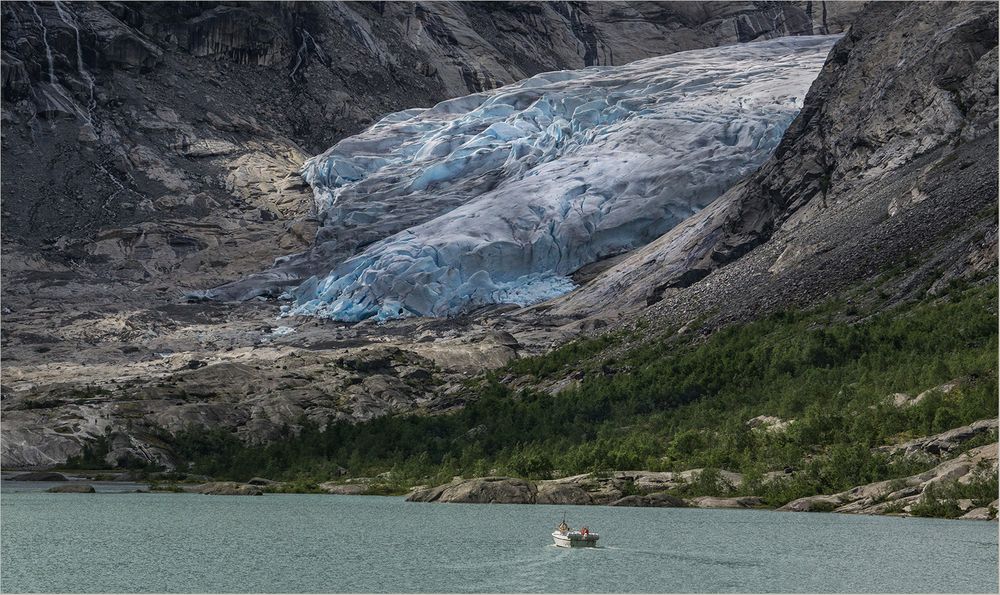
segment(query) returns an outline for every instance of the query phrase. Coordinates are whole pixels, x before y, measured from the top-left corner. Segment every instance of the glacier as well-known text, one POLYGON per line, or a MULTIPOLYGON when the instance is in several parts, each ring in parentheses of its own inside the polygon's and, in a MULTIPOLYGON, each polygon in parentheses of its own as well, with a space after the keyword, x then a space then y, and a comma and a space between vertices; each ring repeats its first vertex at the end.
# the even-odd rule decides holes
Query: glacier
POLYGON ((330 272, 313 276, 284 296, 294 302, 283 307, 283 315, 313 315, 345 321, 455 315, 478 306, 503 303, 527 305, 558 296, 575 288, 570 275, 580 267, 645 245, 714 200, 767 159, 802 106, 803 99, 838 36, 802 36, 677 53, 617 66, 545 73, 494 90, 445 101, 434 106, 396 112, 306 162, 301 173, 313 189, 320 220, 316 251, 330 272))

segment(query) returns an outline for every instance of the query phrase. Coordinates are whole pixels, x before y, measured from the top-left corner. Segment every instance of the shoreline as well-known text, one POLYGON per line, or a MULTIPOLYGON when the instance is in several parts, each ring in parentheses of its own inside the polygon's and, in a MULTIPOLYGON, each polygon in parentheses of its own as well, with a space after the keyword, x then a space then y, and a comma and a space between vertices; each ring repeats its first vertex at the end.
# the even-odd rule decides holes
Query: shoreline
MULTIPOLYGON (((196 481, 161 478, 140 479, 126 471, 104 470, 70 470, 35 472, 2 471, 2 484, 9 488, 21 481, 27 489, 15 492, 74 492, 93 485, 103 488, 121 486, 121 490, 97 489, 96 493, 190 493, 210 495, 318 494, 325 495, 402 497, 408 502, 463 504, 535 504, 628 507, 768 510, 778 512, 830 512, 843 514, 997 521, 998 500, 988 503, 965 500, 954 502, 961 514, 921 514, 913 512, 927 486, 955 476, 957 472, 966 471, 960 477, 971 476, 971 471, 983 462, 996 464, 997 444, 988 444, 943 462, 929 471, 907 478, 876 482, 834 494, 819 494, 795 499, 779 506, 768 505, 762 497, 752 495, 700 496, 677 495, 676 491, 699 477, 704 470, 698 469, 680 472, 622 471, 600 474, 591 473, 548 480, 536 480, 499 476, 468 478, 455 477, 451 482, 436 486, 414 486, 407 491, 382 486, 373 478, 356 478, 352 481, 320 483, 306 490, 299 485, 256 478, 244 482, 214 481, 199 476, 196 481), (51 480, 16 479, 25 475, 36 477, 49 476, 51 480), (122 479, 104 479, 115 475, 122 479)), ((718 473, 719 486, 731 490, 743 482, 740 474, 723 471, 718 473)))

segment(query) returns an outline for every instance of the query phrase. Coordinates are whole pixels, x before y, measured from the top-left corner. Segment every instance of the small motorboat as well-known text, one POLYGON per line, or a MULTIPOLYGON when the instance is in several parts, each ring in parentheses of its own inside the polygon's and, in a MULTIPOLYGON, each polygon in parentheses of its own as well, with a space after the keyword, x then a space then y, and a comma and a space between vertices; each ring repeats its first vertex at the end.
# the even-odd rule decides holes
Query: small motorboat
POLYGON ((579 530, 572 530, 567 524, 564 518, 552 535, 555 545, 559 547, 595 547, 599 538, 598 534, 590 532, 587 527, 583 527, 579 530))

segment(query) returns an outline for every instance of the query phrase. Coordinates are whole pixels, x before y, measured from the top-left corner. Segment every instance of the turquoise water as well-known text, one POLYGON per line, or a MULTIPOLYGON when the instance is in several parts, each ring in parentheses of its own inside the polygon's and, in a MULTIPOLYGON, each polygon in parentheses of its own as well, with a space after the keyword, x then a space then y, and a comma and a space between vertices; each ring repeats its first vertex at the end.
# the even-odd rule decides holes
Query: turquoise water
POLYGON ((7 592, 803 592, 997 592, 997 523, 760 511, 509 505, 411 504, 400 498, 314 495, 208 496, 189 494, 49 494, 5 491, 0 496, 2 539, 0 590, 7 592), (601 548, 568 550, 552 547, 550 533, 565 513, 572 526, 586 524, 601 535, 601 548))

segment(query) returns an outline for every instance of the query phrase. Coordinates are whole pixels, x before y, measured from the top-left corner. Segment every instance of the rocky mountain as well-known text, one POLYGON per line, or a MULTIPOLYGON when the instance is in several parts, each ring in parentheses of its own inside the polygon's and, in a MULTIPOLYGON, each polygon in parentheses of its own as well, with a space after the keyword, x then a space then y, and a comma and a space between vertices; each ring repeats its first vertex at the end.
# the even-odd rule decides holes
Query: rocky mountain
POLYGON ((880 3, 865 7, 839 3, 337 3, 251 4, 5 3, 3 9, 3 168, 3 226, 3 460, 10 467, 52 466, 103 435, 111 462, 172 461, 171 434, 189 425, 230 428, 249 444, 278 439, 304 417, 317 422, 368 420, 388 413, 449 411, 470 398, 462 382, 521 355, 536 354, 598 327, 674 330, 696 320, 718 325, 836 296, 864 303, 866 284, 876 279, 895 301, 934 294, 955 279, 996 279, 997 17, 995 5, 880 3), (184 295, 249 278, 282 257, 315 247, 321 222, 314 212, 313 192, 297 173, 306 160, 389 114, 459 96, 490 97, 490 90, 546 71, 619 64, 680 51, 794 35, 842 32, 775 151, 758 169, 704 199, 712 202, 645 246, 655 232, 619 252, 603 251, 571 271, 577 290, 534 307, 492 306, 456 316, 354 324, 309 316, 278 319, 281 303, 260 298, 238 303, 188 302, 184 295))
POLYGON ((311 248, 317 229, 312 193, 298 173, 305 160, 390 113, 494 88, 546 71, 618 64, 679 51, 793 35, 843 32, 861 3, 802 2, 608 3, 96 3, 26 2, 2 5, 2 168, 2 234, 3 449, 5 465, 46 465, 61 461, 101 434, 111 434, 118 454, 145 459, 163 458, 163 427, 192 422, 239 428, 251 440, 264 439, 306 411, 319 417, 384 413, 392 400, 411 408, 416 402, 399 382, 427 385, 390 364, 368 372, 388 383, 328 392, 325 377, 304 373, 313 388, 294 395, 286 389, 303 362, 297 357, 303 347, 320 359, 303 365, 353 374, 347 360, 370 345, 402 347, 401 367, 413 365, 434 377, 435 407, 453 407, 450 380, 503 362, 518 353, 540 350, 568 335, 550 324, 509 336, 499 319, 426 320, 379 328, 304 322, 291 331, 276 321, 277 305, 267 302, 216 305, 184 303, 186 293, 216 287, 267 268, 274 259, 311 248), (259 408, 246 398, 273 382, 276 401, 259 408))

